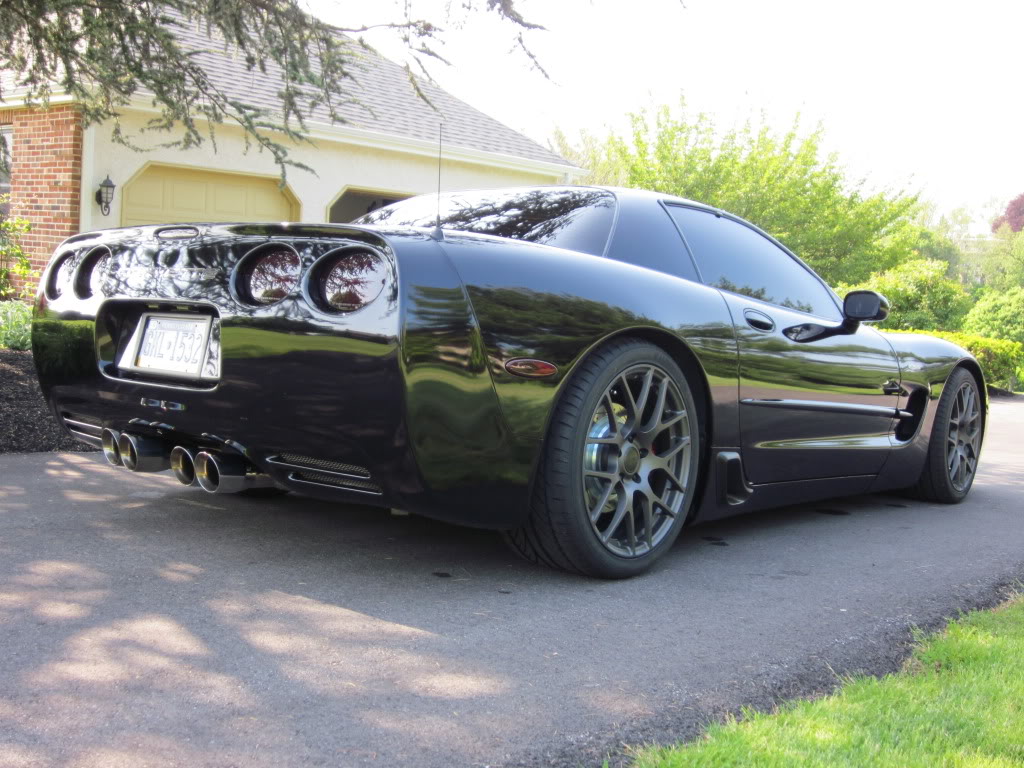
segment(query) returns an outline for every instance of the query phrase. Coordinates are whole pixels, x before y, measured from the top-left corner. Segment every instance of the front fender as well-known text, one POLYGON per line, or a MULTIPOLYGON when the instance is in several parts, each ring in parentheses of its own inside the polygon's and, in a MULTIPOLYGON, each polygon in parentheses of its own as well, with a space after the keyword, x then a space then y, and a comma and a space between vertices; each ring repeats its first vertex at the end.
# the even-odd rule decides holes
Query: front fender
POLYGON ((947 340, 925 334, 882 333, 895 352, 900 367, 902 391, 899 402, 900 409, 913 409, 915 392, 923 394, 924 411, 920 420, 920 426, 909 440, 895 444, 891 455, 874 482, 872 491, 880 491, 908 487, 919 477, 926 461, 929 444, 935 425, 936 408, 950 375, 957 367, 966 367, 977 378, 983 403, 984 422, 983 431, 987 427, 988 397, 982 370, 976 359, 966 350, 947 340))

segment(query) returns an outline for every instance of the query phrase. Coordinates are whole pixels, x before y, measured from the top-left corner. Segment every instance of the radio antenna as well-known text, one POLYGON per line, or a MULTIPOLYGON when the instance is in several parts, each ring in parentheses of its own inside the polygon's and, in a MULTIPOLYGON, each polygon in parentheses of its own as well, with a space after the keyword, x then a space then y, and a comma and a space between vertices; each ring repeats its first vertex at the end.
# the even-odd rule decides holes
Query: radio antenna
POLYGON ((438 161, 437 194, 436 202, 437 206, 436 213, 436 222, 435 227, 431 235, 432 238, 439 241, 444 239, 443 232, 441 225, 441 203, 440 199, 441 189, 442 157, 443 133, 443 120, 439 125, 438 161))

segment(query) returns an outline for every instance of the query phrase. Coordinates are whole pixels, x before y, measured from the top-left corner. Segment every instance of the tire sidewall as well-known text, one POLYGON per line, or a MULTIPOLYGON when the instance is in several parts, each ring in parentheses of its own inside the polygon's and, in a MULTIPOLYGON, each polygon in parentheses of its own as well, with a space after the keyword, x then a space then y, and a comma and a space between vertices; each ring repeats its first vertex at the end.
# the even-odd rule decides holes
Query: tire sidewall
MULTIPOLYGON (((566 500, 562 522, 568 534, 568 543, 574 544, 573 559, 582 564, 585 570, 611 578, 625 578, 645 571, 672 546, 683 527, 694 498, 701 453, 700 426, 694 400, 688 380, 674 360, 660 348, 640 341, 620 351, 590 385, 574 417, 568 421, 572 430, 568 467, 557 475, 559 495, 566 500), (680 393, 689 418, 691 443, 687 493, 684 503, 670 529, 653 550, 635 558, 622 557, 605 548, 591 525, 580 475, 586 446, 585 438, 593 415, 605 390, 621 374, 637 364, 654 364, 672 377, 680 393)), ((566 424, 566 418, 555 418, 556 429, 566 424)))
POLYGON ((980 429, 983 433, 985 415, 980 392, 975 378, 965 368, 957 368, 947 380, 937 407, 930 440, 928 461, 933 485, 942 501, 949 503, 957 503, 965 499, 972 487, 977 473, 978 462, 975 466, 975 472, 971 474, 965 489, 959 490, 954 486, 948 472, 946 449, 949 432, 949 421, 955 397, 965 382, 970 384, 979 403, 981 423, 980 429))

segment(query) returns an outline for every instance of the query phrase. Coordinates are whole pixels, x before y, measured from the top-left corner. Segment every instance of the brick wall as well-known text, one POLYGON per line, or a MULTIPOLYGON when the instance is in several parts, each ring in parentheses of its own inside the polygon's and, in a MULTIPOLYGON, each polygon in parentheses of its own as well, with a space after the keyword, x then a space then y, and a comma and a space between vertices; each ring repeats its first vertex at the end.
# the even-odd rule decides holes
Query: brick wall
POLYGON ((63 239, 79 231, 81 188, 83 132, 81 114, 75 105, 61 105, 43 109, 29 109, 23 108, 0 110, 0 125, 11 125, 13 129, 11 186, 12 210, 30 221, 33 229, 21 242, 37 270, 44 266, 55 248, 63 239))

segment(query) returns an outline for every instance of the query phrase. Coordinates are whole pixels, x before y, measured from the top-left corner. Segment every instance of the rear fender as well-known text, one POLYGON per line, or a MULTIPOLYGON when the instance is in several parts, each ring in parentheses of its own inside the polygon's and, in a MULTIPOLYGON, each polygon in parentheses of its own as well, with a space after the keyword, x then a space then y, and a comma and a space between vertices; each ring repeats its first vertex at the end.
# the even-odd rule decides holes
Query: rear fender
POLYGON ((524 243, 493 243, 482 238, 448 237, 443 246, 462 278, 480 326, 480 332, 501 407, 512 432, 526 439, 539 440, 544 437, 553 407, 567 378, 590 351, 613 337, 631 333, 688 351, 707 389, 715 432, 712 438, 730 445, 738 441, 736 398, 738 383, 735 333, 727 307, 718 291, 693 282, 610 259, 524 243), (545 378, 526 378, 509 373, 504 364, 521 356, 552 362, 558 372, 545 378))

